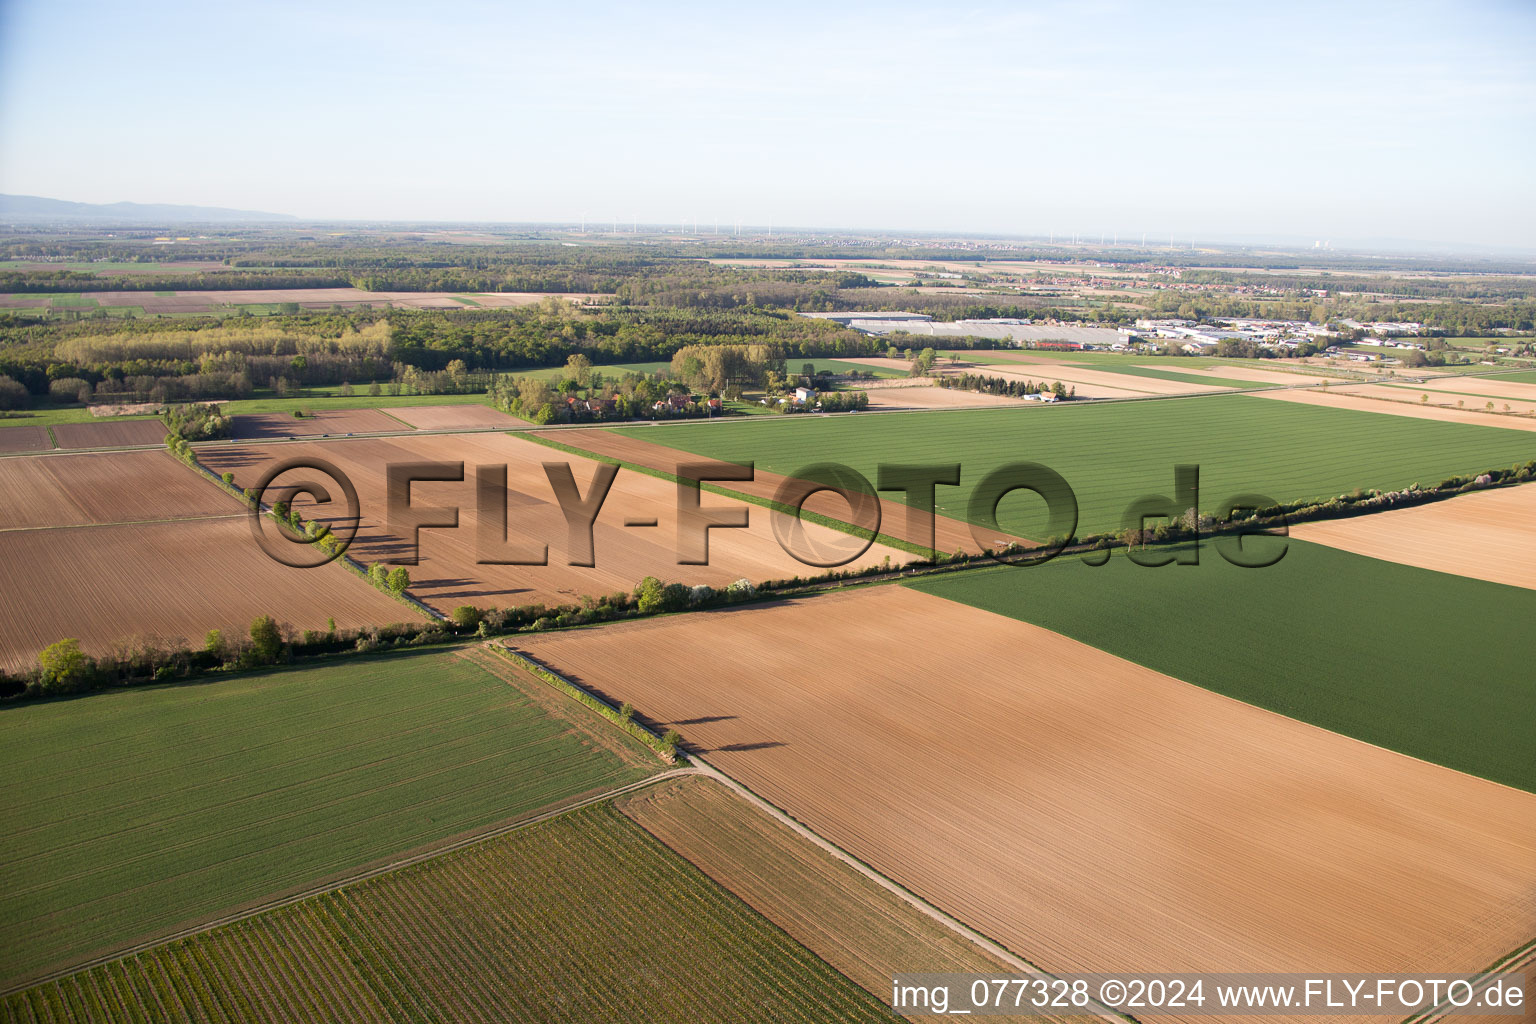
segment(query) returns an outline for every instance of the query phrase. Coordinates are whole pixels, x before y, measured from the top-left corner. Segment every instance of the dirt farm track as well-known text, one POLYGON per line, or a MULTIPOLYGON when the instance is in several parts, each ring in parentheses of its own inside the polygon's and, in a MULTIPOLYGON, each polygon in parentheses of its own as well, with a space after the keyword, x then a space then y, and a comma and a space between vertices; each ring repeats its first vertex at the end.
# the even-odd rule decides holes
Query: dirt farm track
POLYGON ((1027 624, 891 585, 800 601, 520 639, 515 646, 661 725, 673 727, 714 765, 885 874, 1047 970, 1342 971, 1479 970, 1536 934, 1536 796, 1370 746, 1211 693, 1027 624))

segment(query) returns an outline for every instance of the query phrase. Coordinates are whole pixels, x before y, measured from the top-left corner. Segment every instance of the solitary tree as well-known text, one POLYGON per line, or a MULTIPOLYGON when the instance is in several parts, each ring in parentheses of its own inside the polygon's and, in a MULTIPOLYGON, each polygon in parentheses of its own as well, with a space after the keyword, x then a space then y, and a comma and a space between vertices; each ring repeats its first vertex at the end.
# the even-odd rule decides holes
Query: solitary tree
POLYGON ((409 573, 404 567, 397 567, 388 573, 387 581, 388 587, 391 592, 397 595, 403 594, 410 587, 411 579, 409 573))
POLYGON ((39 662, 42 672, 42 691, 48 694, 70 693, 83 688, 88 684, 92 666, 91 662, 81 651, 78 640, 68 637, 45 648, 39 655, 39 662))
POLYGON ((262 615, 253 620, 250 629, 253 653, 258 662, 264 664, 274 663, 281 653, 282 639, 278 626, 270 616, 262 615))
POLYGON ((565 378, 574 382, 582 387, 587 387, 591 379, 592 363, 588 357, 579 353, 574 353, 567 358, 565 369, 565 378))

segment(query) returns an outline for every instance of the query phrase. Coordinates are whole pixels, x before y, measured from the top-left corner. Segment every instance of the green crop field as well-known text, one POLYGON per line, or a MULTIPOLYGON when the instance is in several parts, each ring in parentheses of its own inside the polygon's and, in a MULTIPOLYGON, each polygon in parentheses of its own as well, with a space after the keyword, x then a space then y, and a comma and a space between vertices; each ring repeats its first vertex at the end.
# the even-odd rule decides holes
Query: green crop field
POLYGON ((345 1020, 358 1022, 498 1020, 612 1022, 650 1021, 856 1022, 893 1020, 884 1006, 604 802, 410 867, 10 996, 0 1002, 0 1020, 149 1021, 165 1019, 161 1006, 182 1006, 186 1020, 345 1020))
POLYGON ((339 389, 315 389, 300 397, 262 397, 218 402, 227 415, 266 413, 290 413, 296 410, 322 411, 327 410, 370 408, 387 410, 391 408, 450 405, 491 405, 490 398, 483 394, 391 395, 369 396, 366 385, 354 385, 355 395, 345 396, 329 393, 339 389))
POLYGON ((0 416, 0 428, 25 425, 48 426, 73 423, 112 422, 137 419, 155 419, 159 417, 154 414, 106 417, 93 416, 87 406, 73 405, 51 407, 40 403, 36 408, 9 412, 0 416))
MULTIPOLYGON (((754 461, 760 469, 790 475, 818 462, 834 461, 853 467, 874 483, 879 463, 961 464, 961 486, 937 488, 939 512, 964 520, 971 489, 993 468, 1016 461, 1040 462, 1063 476, 1075 492, 1080 509, 1078 536, 1121 530, 1127 506, 1143 495, 1173 494, 1175 464, 1200 465, 1200 508, 1211 512, 1233 496, 1255 492, 1280 501, 1333 496, 1360 488, 1397 488, 1536 459, 1536 433, 1292 404, 1238 394, 1205 397, 996 410, 792 417, 617 429, 635 438, 726 461, 754 461)), ((1024 537, 1044 537, 1043 503, 1022 490, 1004 498, 998 510, 1002 530, 1024 537)))
POLYGON ((608 789, 646 775, 654 758, 637 745, 623 759, 608 749, 630 750, 618 732, 596 747, 575 704, 570 722, 546 712, 522 691, 455 653, 439 651, 354 659, 324 667, 240 676, 206 684, 134 689, 0 710, 0 769, 11 791, 0 814, 0 929, 11 937, 0 952, 0 984, 349 870, 390 855, 519 815, 587 791, 608 789))
MULTIPOLYGON (((1292 539, 1283 558, 1272 567, 1234 568, 1207 544, 1197 566, 1138 567, 1120 549, 1100 568, 1067 558, 1032 568, 1005 566, 912 583, 918 590, 1033 623, 1188 682, 1349 736, 1526 790, 1536 791, 1536 683, 1519 640, 1536 620, 1536 595, 1533 591, 1386 562, 1292 539)), ((1268 537, 1248 544, 1279 544, 1268 537)))
POLYGON ((1516 373, 1500 374, 1496 377, 1491 379, 1511 382, 1536 384, 1536 371, 1526 371, 1516 373))
POLYGON ((801 374, 804 364, 810 361, 815 367, 816 372, 827 370, 837 374, 845 374, 852 370, 856 370, 866 374, 873 374, 878 378, 898 378, 908 375, 902 372, 895 371, 888 367, 871 365, 852 360, 840 359, 824 359, 802 360, 786 360, 786 368, 789 373, 801 374))

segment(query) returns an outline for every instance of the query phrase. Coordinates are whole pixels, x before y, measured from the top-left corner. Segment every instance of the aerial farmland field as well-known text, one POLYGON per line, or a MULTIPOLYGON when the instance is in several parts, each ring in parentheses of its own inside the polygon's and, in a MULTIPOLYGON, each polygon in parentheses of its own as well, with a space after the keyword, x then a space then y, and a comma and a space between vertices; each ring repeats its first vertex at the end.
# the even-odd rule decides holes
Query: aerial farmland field
POLYGON ((108 419, 87 423, 59 424, 51 427, 59 448, 73 449, 158 445, 162 443, 166 434, 165 426, 158 419, 108 419))
POLYGON ((1536 841, 1529 829, 1536 796, 1398 754, 1227 698, 1032 625, 895 585, 766 606, 518 639, 517 647, 613 700, 630 700, 645 719, 680 729, 690 748, 803 823, 903 885, 1047 970, 1300 970, 1319 962, 1349 971, 1478 970, 1536 934, 1536 841), (709 672, 677 674, 667 668, 702 643, 711 653, 709 672), (781 663, 787 645, 808 669, 786 671, 781 663))
POLYGON ((1464 494, 1449 500, 1411 508, 1389 510, 1375 515, 1302 524, 1291 528, 1291 536, 1310 543, 1325 545, 1369 557, 1512 586, 1536 589, 1536 486, 1526 485, 1464 494))
MULTIPOLYGON (((22 455, 0 460, 0 561, 19 580, 47 581, 45 586, 7 586, 0 593, 0 666, 11 672, 31 669, 41 649, 64 638, 76 638, 88 653, 100 656, 137 645, 198 647, 209 628, 243 633, 254 617, 268 613, 294 630, 326 628, 332 618, 345 630, 420 618, 421 614, 333 565, 308 573, 271 561, 254 543, 243 504, 164 451, 147 451, 22 455)), ((149 426, 163 436, 160 421, 129 420, 78 425, 106 429, 149 426)))
MULTIPOLYGON (((646 575, 721 588, 743 577, 755 582, 809 574, 812 570, 785 552, 773 535, 771 510, 749 507, 749 529, 711 530, 708 565, 679 564, 677 484, 628 469, 620 469, 593 529, 593 566, 572 565, 568 526, 542 464, 569 464, 580 492, 586 496, 599 464, 502 433, 480 432, 284 444, 275 446, 239 445, 199 449, 199 459, 215 472, 234 472, 238 486, 249 486, 267 466, 284 459, 315 455, 331 461, 351 478, 358 490, 363 521, 349 554, 365 563, 392 562, 404 549, 403 539, 387 532, 385 468, 391 464, 433 460, 465 463, 464 482, 419 482, 412 485, 412 504, 460 507, 458 528, 420 530, 420 564, 411 568, 413 596, 445 613, 460 605, 575 604, 582 596, 631 591, 646 575), (537 547, 547 546, 548 565, 480 564, 478 553, 475 466, 507 466, 509 538, 530 558, 538 558, 537 547)), ((854 539, 827 527, 807 524, 809 541, 837 551, 854 539)), ((874 544, 854 565, 877 566, 887 557, 896 565, 911 558, 905 551, 874 544)), ((706 493, 700 499, 705 508, 742 508, 744 503, 706 493)), ((311 506, 299 504, 307 518, 311 506)))
POLYGON ((340 1020, 383 1024, 403 1020, 576 1020, 617 1024, 660 1019, 654 1008, 665 1007, 668 1020, 735 1021, 746 1006, 753 1022, 804 1024, 892 1020, 885 1007, 605 803, 597 804, 443 856, 0 1000, 0 1019, 29 1022, 57 1007, 78 1022, 159 1019, 160 1006, 175 1005, 188 1020, 215 1019, 237 1006, 243 1019, 340 1020))
POLYGON ((242 514, 244 509, 237 501, 164 451, 89 454, 54 454, 0 459, 0 530, 101 524, 242 514))
POLYGON ((0 955, 0 986, 346 873, 374 862, 588 793, 623 785, 662 767, 654 756, 569 701, 558 703, 496 662, 440 651, 400 653, 324 666, 269 671, 201 685, 166 686, 110 694, 89 700, 7 708, 0 717, 0 764, 15 790, 0 818, 6 857, 0 867, 0 928, 27 941, 7 943, 0 955))
MULTIPOLYGON (((664 782, 616 799, 614 806, 857 984, 879 997, 888 996, 890 963, 898 963, 911 972, 963 972, 996 976, 1011 970, 999 958, 944 928, 895 896, 711 780, 689 777, 664 782)), ((945 1018, 938 1016, 915 1016, 906 1019, 929 1024, 945 1018)))
MULTIPOLYGON (((1256 492, 1280 501, 1331 497, 1360 488, 1395 489, 1536 458, 1536 439, 1526 432, 1461 424, 1433 423, 1340 409, 1306 408, 1237 395, 1103 405, 918 413, 888 416, 790 417, 771 423, 723 422, 706 426, 674 425, 614 430, 620 436, 727 461, 754 461, 758 469, 788 475, 820 461, 844 462, 873 482, 880 462, 961 464, 961 486, 938 488, 938 512, 965 521, 970 491, 990 470, 1013 461, 1039 462, 1061 474, 1075 491, 1080 510, 1078 536, 1121 530, 1126 507, 1141 496, 1173 493, 1175 464, 1199 465, 1201 510, 1212 511, 1229 497, 1256 492)), ((1004 498, 998 523, 1010 534, 1041 539, 1044 517, 1022 497, 1004 498)))
MULTIPOLYGON (((915 589, 1030 622, 1219 693, 1400 752, 1536 793, 1536 769, 1526 738, 1536 730, 1536 681, 1523 667, 1523 653, 1503 640, 1536 615, 1536 592, 1404 565, 1292 539, 1279 563, 1261 569, 1235 568, 1206 544, 1197 565, 1138 566, 1120 551, 1098 568, 1071 557, 1033 568, 1001 567, 911 583, 915 589), (1241 671, 1233 671, 1232 650, 1241 651, 1241 671)), ((1527 487, 1466 496, 1425 508, 1435 509, 1471 498, 1517 495, 1527 487)), ((1374 517, 1343 521, 1362 531, 1373 531, 1374 517)))

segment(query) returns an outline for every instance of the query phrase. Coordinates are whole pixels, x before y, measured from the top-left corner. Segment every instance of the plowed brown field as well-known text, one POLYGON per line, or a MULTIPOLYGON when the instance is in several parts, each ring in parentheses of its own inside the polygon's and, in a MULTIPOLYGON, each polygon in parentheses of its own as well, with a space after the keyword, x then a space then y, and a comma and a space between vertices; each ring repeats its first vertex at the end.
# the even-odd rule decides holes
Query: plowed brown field
POLYGON ((412 429, 406 422, 394 418, 379 410, 369 409, 345 409, 341 410, 323 410, 302 418, 280 413, 243 414, 234 416, 234 438, 242 440, 264 440, 397 431, 412 429))
POLYGON ((16 530, 0 532, 0 665, 16 671, 33 665, 40 649, 64 637, 76 637, 88 653, 104 654, 135 638, 199 644, 208 629, 218 628, 242 637, 255 617, 265 613, 296 629, 325 629, 331 615, 342 629, 420 619, 420 615, 334 564, 306 571, 282 566, 268 558, 253 542, 244 516, 61 530, 16 530))
MULTIPOLYGON (((353 288, 317 288, 311 289, 185 290, 164 297, 145 291, 96 291, 82 293, 84 297, 106 307, 126 306, 143 308, 147 314, 211 312, 223 306, 295 302, 309 309, 328 309, 333 306, 352 308, 363 305, 385 308, 471 308, 447 292, 371 292, 353 288)), ((472 293, 467 296, 480 307, 502 307, 535 304, 550 296, 579 302, 599 297, 588 293, 472 293)), ((7 302, 7 306, 26 303, 7 302)))
POLYGON ((387 411, 390 415, 418 429, 443 430, 456 430, 492 427, 511 428, 523 425, 522 421, 488 406, 472 404, 411 407, 392 407, 387 411))
POLYGON ((516 646, 615 700, 631 700, 645 719, 678 727, 689 745, 768 800, 910 889, 1049 971, 1467 971, 1480 969, 1536 933, 1536 796, 1396 754, 1224 698, 1027 624, 889 585, 861 592, 521 639, 516 646))
POLYGON ((0 530, 129 522, 242 513, 240 503, 162 450, 88 454, 58 454, 0 460, 0 530))
POLYGON ((0 427, 0 453, 9 453, 46 450, 55 447, 46 427, 31 425, 10 427, 0 427))
POLYGON ((872 387, 867 389, 869 408, 877 410, 971 408, 1005 405, 1017 406, 1023 404, 1022 399, 971 391, 933 386, 904 386, 900 387, 872 387))
POLYGON ((1354 518, 1305 524, 1290 528, 1294 537, 1384 560, 1536 590, 1536 483, 1472 493, 1419 507, 1393 510, 1354 518))
MULTIPOLYGON (((679 464, 700 461, 698 455, 600 429, 552 432, 553 439, 585 451, 675 474, 679 464)), ((910 507, 882 497, 880 531, 886 535, 917 544, 927 544, 927 538, 910 507)), ((969 524, 942 516, 935 516, 935 544, 938 552, 949 553, 958 550, 977 552, 981 547, 974 538, 969 524)), ((753 481, 732 481, 721 485, 739 493, 772 500, 786 477, 757 468, 753 481)), ((814 495, 803 508, 846 522, 850 516, 848 505, 838 496, 823 493, 814 495)), ((990 547, 1000 547, 1011 540, 1026 544, 1026 540, 997 533, 984 536, 990 547)))
MULTIPOLYGON (((233 471, 239 486, 250 486, 272 461, 317 454, 349 476, 358 490, 363 521, 349 554, 367 563, 392 560, 405 550, 402 540, 386 530, 386 467, 391 463, 435 461, 465 462, 465 482, 423 482, 412 485, 413 505, 458 505, 460 527, 420 531, 420 564, 410 568, 413 595, 443 612, 462 605, 572 604, 580 597, 632 590, 647 574, 671 581, 722 587, 742 577, 758 582, 820 573, 785 554, 774 537, 770 510, 748 506, 750 529, 710 530, 709 565, 678 565, 675 484, 630 470, 620 470, 594 527, 595 567, 569 566, 568 528, 542 465, 545 461, 570 465, 581 494, 587 495, 597 464, 505 434, 485 432, 287 444, 270 447, 244 445, 198 451, 201 461, 216 472, 233 471), (508 465, 508 528, 514 542, 549 546, 549 565, 477 565, 475 466, 508 465), (655 525, 624 525, 633 520, 655 525)), ((807 538, 823 547, 843 550, 853 537, 810 524, 807 538)), ((887 555, 895 565, 911 558, 903 552, 875 544, 852 565, 879 565, 887 555)), ((743 507, 741 503, 705 492, 701 500, 707 508, 743 507)), ((300 514, 310 515, 301 499, 300 514)))
POLYGON ((73 449, 163 444, 167 431, 165 424, 157 419, 132 419, 55 425, 52 430, 60 448, 73 449))

